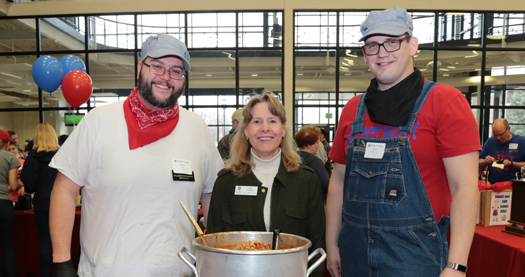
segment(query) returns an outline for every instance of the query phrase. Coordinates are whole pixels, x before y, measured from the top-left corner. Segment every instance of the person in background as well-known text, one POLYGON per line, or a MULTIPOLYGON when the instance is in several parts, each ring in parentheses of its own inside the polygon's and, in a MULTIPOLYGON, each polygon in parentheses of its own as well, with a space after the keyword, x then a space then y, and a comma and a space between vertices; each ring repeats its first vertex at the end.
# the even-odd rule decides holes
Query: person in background
POLYGON ((20 158, 25 159, 27 155, 25 154, 18 144, 18 137, 16 133, 17 132, 12 131, 8 131, 9 134, 11 138, 11 141, 14 142, 19 153, 20 158))
MULTIPOLYGON (((324 129, 320 129, 321 133, 322 133, 321 136, 320 142, 321 142, 324 148, 326 153, 329 154, 331 149, 331 147, 327 139, 329 137, 329 133, 324 129)), ((332 160, 328 157, 327 156, 327 160, 325 163, 325 167, 330 177, 332 170, 333 164, 333 160, 332 160)))
POLYGON ((32 139, 30 140, 26 143, 23 151, 25 156, 27 156, 32 149, 33 147, 33 141, 32 139))
POLYGON ((11 141, 9 141, 7 151, 8 151, 14 154, 17 158, 17 159, 21 159, 20 152, 19 153, 18 148, 15 142, 11 141))
POLYGON ((16 191, 22 187, 22 184, 18 182, 17 171, 20 166, 20 164, 15 156, 11 153, 7 151, 8 144, 11 140, 9 133, 3 130, 0 130, 0 249, 3 254, 3 262, 5 269, 0 265, 0 272, 5 271, 8 277, 15 277, 16 271, 16 258, 14 242, 14 223, 15 215, 13 202, 9 193, 9 190, 16 191))
MULTIPOLYGON (((17 158, 21 166, 17 171, 17 176, 19 176, 21 172, 21 169, 24 164, 25 160, 20 157, 19 152, 17 148, 15 143, 13 141, 9 141, 8 144, 8 151, 14 154, 17 158)), ((13 201, 14 202, 18 202, 18 199, 20 195, 25 195, 25 189, 23 185, 18 191, 14 191, 10 190, 10 194, 13 201)))
POLYGON ((326 203, 326 199, 328 190, 329 178, 328 172, 326 170, 324 165, 320 159, 314 155, 319 147, 319 140, 322 135, 321 131, 318 127, 312 126, 304 126, 296 133, 295 138, 296 143, 299 149, 298 153, 301 158, 303 164, 313 169, 319 180, 323 194, 324 203, 326 203))
POLYGON ((495 120, 493 123, 492 130, 493 136, 486 141, 479 155, 479 167, 482 173, 488 166, 488 179, 489 183, 493 184, 497 182, 508 181, 515 179, 522 179, 520 167, 525 166, 525 137, 511 133, 511 128, 506 119, 501 118, 495 120), (493 166, 494 161, 502 167, 493 166))
POLYGON ((229 134, 225 135, 219 142, 217 147, 220 154, 223 160, 225 160, 225 161, 229 159, 231 146, 234 136, 236 133, 238 124, 243 121, 243 109, 237 109, 232 115, 232 128, 229 132, 229 134))
POLYGON ((386 10, 370 12, 361 26, 364 59, 374 76, 366 93, 350 99, 343 109, 330 154, 335 163, 329 186, 327 205, 327 264, 332 276, 379 276, 383 277, 412 276, 438 277, 465 276, 466 266, 476 224, 476 212, 478 201, 478 153, 480 149, 478 127, 467 100, 461 92, 454 88, 426 80, 418 69, 414 68, 414 57, 418 51, 418 39, 413 36, 412 18, 405 9, 396 7, 386 10), (450 243, 446 242, 450 222, 450 243))
POLYGON ((50 196, 57 173, 57 170, 48 166, 51 160, 59 149, 58 140, 54 129, 49 123, 41 123, 35 128, 33 138, 33 149, 26 158, 20 177, 24 185, 26 193, 34 193, 33 200, 35 218, 39 240, 39 252, 41 275, 43 277, 49 276, 51 260, 51 240, 49 228, 49 216, 50 196))
POLYGON ((68 135, 64 134, 62 136, 61 134, 58 138, 58 141, 60 146, 63 145, 63 144, 66 140, 68 137, 68 135))
POLYGON ((328 162, 328 152, 326 152, 324 145, 322 141, 320 141, 318 142, 319 146, 317 149, 316 153, 314 155, 318 157, 323 163, 324 164, 328 162))
POLYGON ((206 220, 212 190, 218 172, 223 168, 223 162, 218 152, 210 130, 200 116, 179 106, 178 99, 184 90, 186 72, 190 70, 189 53, 184 43, 172 36, 160 34, 148 37, 142 44, 141 59, 137 66, 138 85, 126 100, 95 108, 83 118, 54 157, 49 166, 59 170, 51 195, 50 212, 50 227, 53 249, 54 277, 77 276, 70 255, 71 235, 74 223, 75 201, 78 191, 82 188, 82 219, 80 227, 81 256, 78 271, 79 276, 178 276, 192 276, 192 272, 177 256, 177 251, 184 247, 192 249, 191 243, 194 238, 195 230, 180 206, 181 200, 196 218, 200 199, 206 220))
MULTIPOLYGON (((271 93, 266 92, 261 96, 252 97, 243 111, 244 119, 238 130, 232 146, 230 161, 218 175, 213 191, 207 226, 208 233, 235 231, 272 231, 278 228, 281 232, 307 237, 312 243, 311 251, 320 247, 324 249, 325 215, 321 188, 318 180, 312 169, 301 164, 291 135, 286 132, 286 115, 284 107, 271 93)), ((322 273, 322 266, 318 269, 322 273)))

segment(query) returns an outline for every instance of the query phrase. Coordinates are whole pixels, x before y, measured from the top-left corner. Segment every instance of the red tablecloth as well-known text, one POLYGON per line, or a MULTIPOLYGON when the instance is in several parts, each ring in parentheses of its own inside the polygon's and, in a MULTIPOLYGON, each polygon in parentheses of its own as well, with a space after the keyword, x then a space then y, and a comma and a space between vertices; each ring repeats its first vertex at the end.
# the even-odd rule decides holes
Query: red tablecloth
MULTIPOLYGON (((17 268, 16 276, 19 277, 40 276, 39 251, 38 235, 33 210, 27 211, 15 211, 15 221, 14 232, 16 252, 17 268)), ((74 228, 72 238, 72 261, 76 269, 78 264, 80 255, 79 230, 81 210, 76 210, 74 228)))
POLYGON ((502 232, 505 226, 486 227, 476 226, 476 230, 468 261, 468 266, 467 277, 521 277, 525 276, 525 238, 502 232))

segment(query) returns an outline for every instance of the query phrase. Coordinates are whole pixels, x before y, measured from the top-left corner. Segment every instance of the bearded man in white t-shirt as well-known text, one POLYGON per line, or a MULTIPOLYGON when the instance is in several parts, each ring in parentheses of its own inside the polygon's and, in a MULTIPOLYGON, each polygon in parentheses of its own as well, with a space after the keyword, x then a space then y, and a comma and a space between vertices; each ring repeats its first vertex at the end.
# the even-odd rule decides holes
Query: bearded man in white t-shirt
POLYGON ((200 199, 206 219, 214 181, 223 164, 209 129, 201 117, 180 107, 177 101, 184 88, 186 71, 190 70, 190 57, 185 44, 170 35, 156 35, 148 38, 142 45, 142 59, 137 66, 138 87, 133 90, 127 100, 96 108, 87 114, 49 164, 59 171, 51 197, 50 226, 53 248, 54 276, 62 277, 77 276, 192 276, 189 268, 181 262, 176 253, 183 247, 192 249, 191 244, 195 231, 180 206, 179 201, 185 202, 193 215, 197 215, 200 199), (71 262, 70 249, 75 210, 75 198, 80 188, 82 195, 82 213, 80 230, 81 254, 77 275, 71 262))

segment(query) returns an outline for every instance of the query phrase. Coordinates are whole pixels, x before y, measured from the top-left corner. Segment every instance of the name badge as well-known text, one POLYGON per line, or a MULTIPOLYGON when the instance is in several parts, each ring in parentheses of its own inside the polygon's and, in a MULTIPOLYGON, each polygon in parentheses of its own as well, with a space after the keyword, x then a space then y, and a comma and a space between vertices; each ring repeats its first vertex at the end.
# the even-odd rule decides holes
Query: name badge
POLYGON ((514 150, 518 149, 518 143, 510 143, 509 146, 509 150, 514 150))
POLYGON ((383 157, 386 145, 385 143, 374 143, 368 142, 366 145, 365 155, 364 156, 365 158, 376 159, 382 159, 383 157))
POLYGON ((174 158, 172 160, 172 177, 174 181, 195 181, 195 178, 194 173, 191 166, 191 161, 182 159, 174 158))
POLYGON ((235 195, 252 196, 257 196, 258 190, 258 186, 236 186, 235 189, 235 195))
POLYGON ((172 168, 174 173, 179 174, 185 174, 190 175, 192 174, 192 170, 191 161, 183 159, 173 158, 172 161, 172 168))

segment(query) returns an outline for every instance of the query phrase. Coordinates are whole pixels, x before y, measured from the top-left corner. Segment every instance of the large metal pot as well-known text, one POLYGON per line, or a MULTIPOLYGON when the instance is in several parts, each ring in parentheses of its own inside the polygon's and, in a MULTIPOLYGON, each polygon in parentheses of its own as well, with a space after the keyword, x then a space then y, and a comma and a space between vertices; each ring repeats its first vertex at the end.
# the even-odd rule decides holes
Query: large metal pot
POLYGON ((265 277, 276 277, 280 276, 293 277, 302 277, 309 276, 326 258, 326 253, 322 248, 318 248, 308 256, 308 249, 311 245, 310 241, 304 237, 288 234, 280 233, 279 250, 234 250, 248 242, 254 242, 271 245, 273 232, 224 232, 202 236, 208 246, 204 246, 200 237, 193 240, 192 244, 196 250, 195 256, 184 247, 177 253, 183 262, 190 267, 197 277, 265 277), (318 254, 322 254, 320 258, 308 268, 308 262, 318 254), (190 257, 191 261, 185 258, 184 254, 190 257), (231 249, 223 249, 218 247, 226 247, 231 249))

